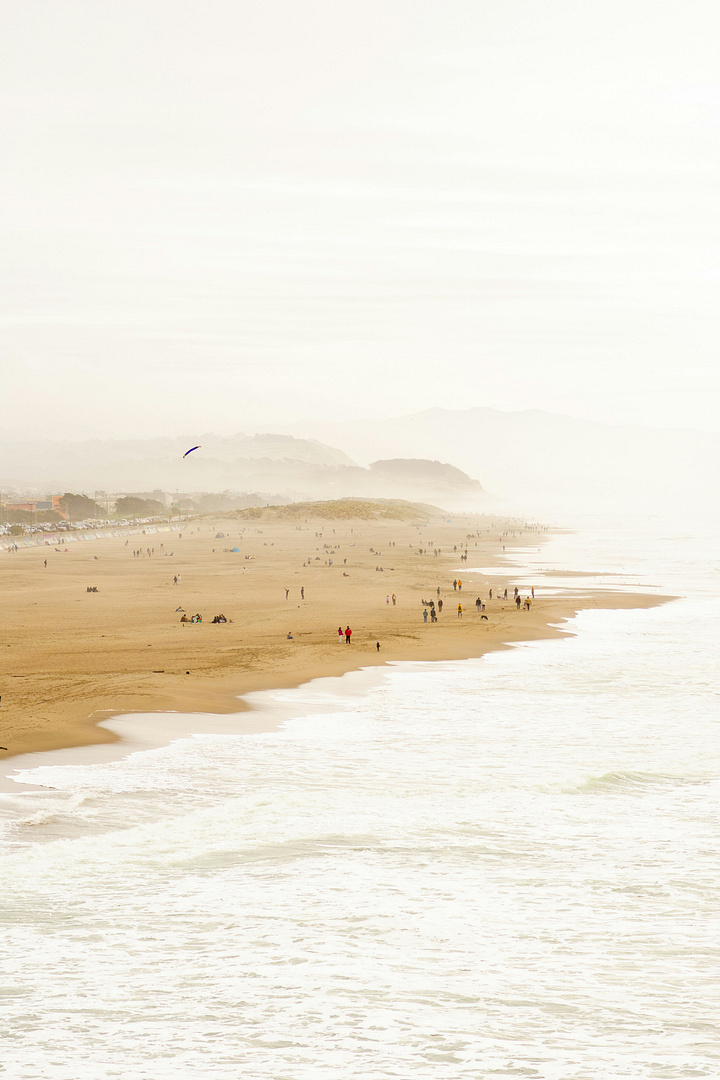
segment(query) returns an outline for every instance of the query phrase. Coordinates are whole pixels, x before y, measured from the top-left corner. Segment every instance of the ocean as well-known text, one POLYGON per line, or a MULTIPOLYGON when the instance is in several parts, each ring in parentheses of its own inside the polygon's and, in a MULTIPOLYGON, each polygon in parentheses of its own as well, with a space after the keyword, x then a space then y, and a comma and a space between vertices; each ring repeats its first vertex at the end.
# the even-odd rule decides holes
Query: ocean
POLYGON ((524 644, 468 662, 409 663, 252 697, 273 722, 260 732, 185 733, 168 744, 107 762, 35 757, 31 767, 6 771, 32 787, 0 794, 2 891, 0 1075, 25 1080, 177 1079, 268 1080, 527 1077, 554 1080, 703 1077, 720 1075, 720 708, 717 526, 710 518, 689 521, 669 511, 621 518, 583 516, 576 532, 555 534, 541 548, 507 549, 506 560, 517 583, 583 595, 596 586, 677 597, 659 607, 580 611, 559 639, 524 644))

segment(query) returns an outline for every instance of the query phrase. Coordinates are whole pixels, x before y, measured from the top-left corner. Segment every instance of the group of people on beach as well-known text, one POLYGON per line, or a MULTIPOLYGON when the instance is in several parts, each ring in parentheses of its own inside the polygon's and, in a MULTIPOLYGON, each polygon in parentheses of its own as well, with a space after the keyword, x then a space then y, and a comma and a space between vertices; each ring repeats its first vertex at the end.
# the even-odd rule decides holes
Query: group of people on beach
MULTIPOLYGON (((202 615, 198 613, 188 618, 187 614, 183 612, 180 619, 180 623, 202 623, 203 621, 202 615)), ((232 622, 232 620, 228 620, 224 614, 218 614, 210 621, 214 624, 218 624, 232 622)))
MULTIPOLYGON (((516 585, 514 592, 514 600, 519 611, 521 606, 526 610, 530 610, 531 604, 536 596, 534 586, 531 587, 531 596, 527 596, 523 602, 519 589, 516 585)), ((431 622, 438 621, 434 601, 422 599, 423 611, 423 621, 427 623, 429 613, 431 622)), ((475 602, 476 611, 482 619, 487 620, 488 616, 484 614, 486 607, 485 602, 478 596, 475 602)), ((440 587, 437 586, 437 612, 442 613, 443 602, 440 596, 440 587)), ((453 584, 454 591, 462 592, 462 579, 454 579, 453 584)), ((457 606, 457 617, 462 618, 464 610, 461 601, 457 606)), ((501 599, 508 600, 508 591, 505 587, 501 599)), ((491 586, 488 593, 489 599, 493 600, 493 589, 491 586)))
MULTIPOLYGON (((338 641, 341 645, 344 641, 347 645, 351 644, 352 630, 348 624, 343 632, 341 624, 338 628, 338 641)), ((380 652, 380 642, 376 640, 376 651, 380 652)))
MULTIPOLYGON (((424 608, 423 613, 423 619, 426 624, 428 620, 428 612, 430 615, 430 620, 432 623, 437 622, 437 614, 434 600, 427 601, 423 599, 422 602, 424 608)), ((442 600, 438 600, 440 611, 442 610, 442 600)))

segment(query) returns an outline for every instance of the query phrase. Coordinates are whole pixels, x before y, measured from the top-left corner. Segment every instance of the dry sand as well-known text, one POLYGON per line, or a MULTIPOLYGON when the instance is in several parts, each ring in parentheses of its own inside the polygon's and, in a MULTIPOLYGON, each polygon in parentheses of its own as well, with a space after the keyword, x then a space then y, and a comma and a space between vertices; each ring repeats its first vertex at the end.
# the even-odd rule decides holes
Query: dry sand
MULTIPOLYGON (((248 521, 226 516, 193 522, 183 531, 103 539, 70 546, 68 552, 39 547, 0 554, 3 609, 0 630, 0 730, 1 758, 41 750, 112 741, 117 737, 96 722, 128 712, 238 712, 246 707, 237 696, 258 689, 291 686, 360 667, 402 660, 442 660, 475 657, 511 642, 550 637, 562 632, 554 627, 580 608, 650 606, 660 599, 620 592, 594 591, 579 599, 572 596, 544 597, 540 588, 529 612, 488 596, 489 578, 468 568, 493 566, 503 545, 541 543, 543 534, 513 526, 514 537, 499 538, 506 524, 490 518, 456 516, 450 522, 439 516, 423 527, 406 521, 328 519, 248 521), (437 624, 424 623, 422 600, 436 599, 438 586, 445 606, 437 624), (179 608, 204 616, 202 624, 181 624, 179 608), (352 645, 339 644, 337 629, 351 625, 352 645), (481 619, 473 603, 478 595, 485 601, 487 620, 481 619), (223 625, 210 622, 220 612, 231 621, 223 625), (461 594, 452 589, 455 577, 464 581, 461 594), (468 563, 458 560, 467 540, 468 563), (459 600, 465 609, 462 619, 456 614, 459 600), (397 605, 385 601, 395 593, 397 605), (134 559, 134 548, 146 552, 134 559)), ((507 584, 512 597, 513 579, 493 579, 493 595, 507 584)))

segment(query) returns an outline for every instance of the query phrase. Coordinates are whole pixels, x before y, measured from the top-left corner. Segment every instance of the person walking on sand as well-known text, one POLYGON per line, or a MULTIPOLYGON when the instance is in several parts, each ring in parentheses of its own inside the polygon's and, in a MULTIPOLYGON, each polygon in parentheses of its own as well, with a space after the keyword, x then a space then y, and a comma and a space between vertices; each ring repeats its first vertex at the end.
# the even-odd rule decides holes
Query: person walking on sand
POLYGON ((453 582, 453 587, 455 591, 457 591, 458 583, 456 579, 453 582))
POLYGON ((477 611, 479 612, 481 611, 482 603, 480 597, 477 597, 475 604, 477 611))
POLYGON ((344 643, 343 642, 343 636, 344 636, 342 627, 340 625, 338 628, 338 639, 340 644, 344 643))
POLYGON ((423 618, 425 623, 427 623, 428 615, 427 609, 426 607, 423 611, 423 618))
POLYGON ((389 606, 390 600, 389 594, 387 595, 386 596, 386 604, 388 604, 389 606))
POLYGON ((396 606, 396 599, 397 599, 395 594, 392 594, 392 605, 395 606, 396 606))
POLYGON ((345 640, 347 645, 351 644, 351 639, 352 631, 348 624, 345 630, 345 640))
POLYGON ((289 589, 286 588, 285 590, 285 594, 286 600, 288 599, 289 595, 289 589))
POLYGON ((440 598, 438 601, 438 610, 440 614, 442 612, 443 604, 443 600, 440 598))
POLYGON ((457 609, 457 613, 458 617, 462 617, 463 613, 462 603, 459 603, 457 609))
POLYGON ((304 600, 304 587, 301 587, 301 600, 304 600))
POLYGON ((462 589, 462 580, 458 580, 458 591, 461 591, 462 589))
POLYGON ((531 592, 533 600, 534 600, 535 596, 535 593, 534 586, 531 587, 531 592))

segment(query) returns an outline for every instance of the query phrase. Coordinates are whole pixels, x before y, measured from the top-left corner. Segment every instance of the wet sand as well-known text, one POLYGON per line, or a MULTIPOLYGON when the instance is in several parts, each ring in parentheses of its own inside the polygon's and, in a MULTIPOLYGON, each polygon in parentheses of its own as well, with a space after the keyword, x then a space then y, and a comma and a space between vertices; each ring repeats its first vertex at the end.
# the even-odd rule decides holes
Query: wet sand
POLYGON ((0 757, 117 740, 118 736, 97 724, 111 716, 135 712, 238 713, 250 707, 237 696, 263 689, 291 686, 386 662, 464 659, 519 641, 555 636, 578 608, 651 606, 664 598, 597 589, 579 596, 537 593, 529 612, 497 597, 507 583, 511 599, 514 583, 498 556, 502 550, 541 544, 545 533, 477 515, 432 518, 427 524, 380 520, 244 521, 223 516, 191 523, 184 531, 108 538, 70 546, 67 552, 40 547, 0 554, 0 580, 4 602, 0 645, 0 757), (445 605, 437 623, 424 622, 422 600, 438 599, 437 588, 445 605), (204 616, 201 624, 181 623, 179 607, 204 616), (338 642, 338 627, 351 625, 351 645, 338 642), (485 601, 484 620, 474 606, 477 595, 485 601), (213 625, 212 617, 222 612, 231 622, 213 625), (453 579, 463 581, 462 592, 453 590, 453 579), (467 542, 468 562, 459 561, 467 542), (484 571, 497 565, 492 578, 484 571))

